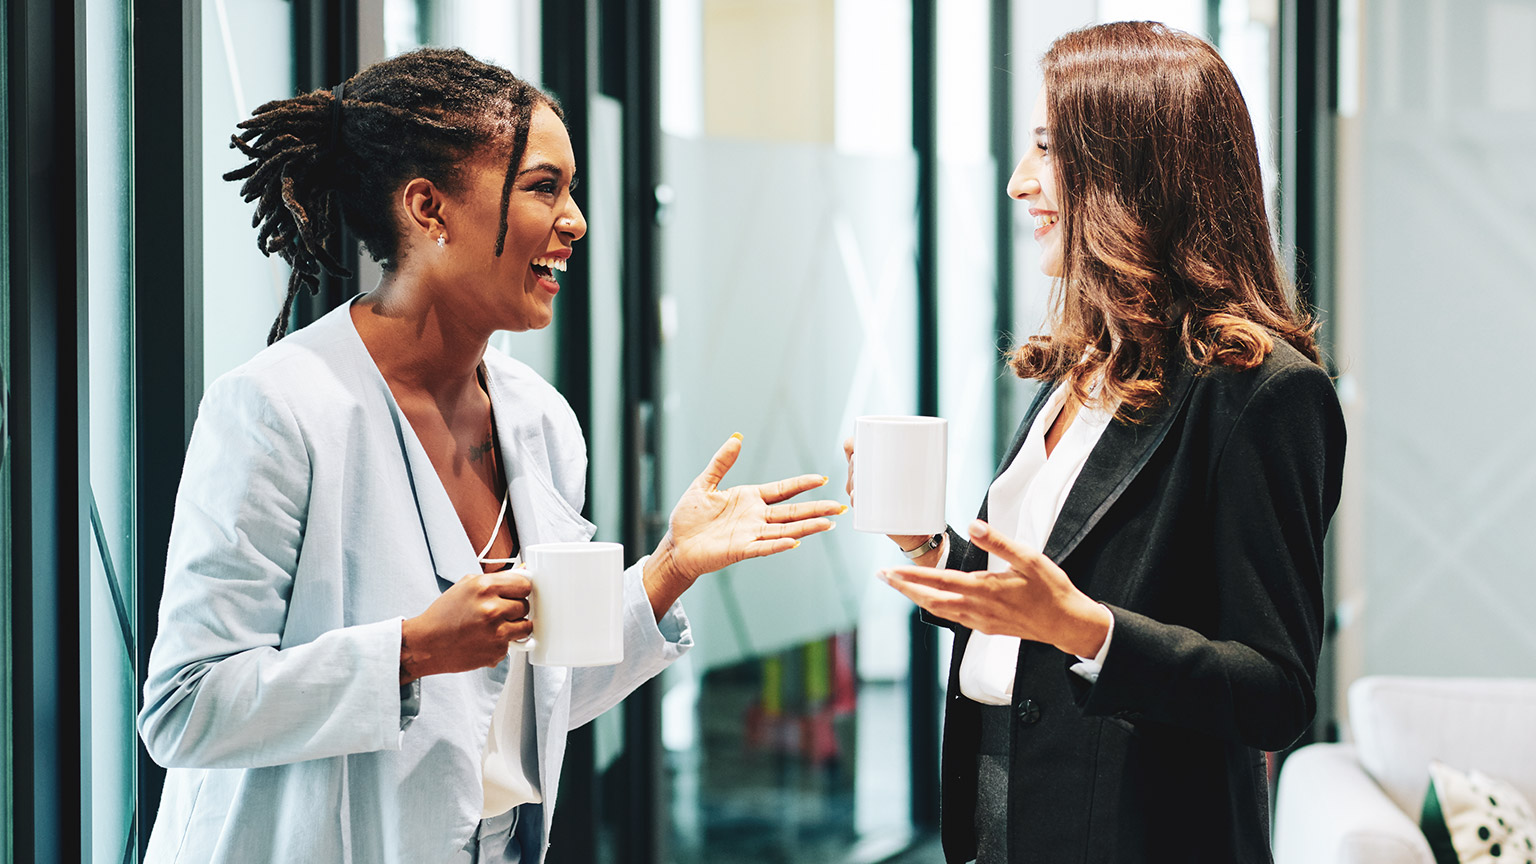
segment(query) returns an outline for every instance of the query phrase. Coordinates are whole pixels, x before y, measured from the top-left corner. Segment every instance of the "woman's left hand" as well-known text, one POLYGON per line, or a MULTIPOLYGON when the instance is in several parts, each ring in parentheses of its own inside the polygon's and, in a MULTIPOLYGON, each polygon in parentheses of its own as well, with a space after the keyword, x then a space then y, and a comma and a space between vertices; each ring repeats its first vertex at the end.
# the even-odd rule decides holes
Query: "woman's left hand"
POLYGON ((788 503, 790 499, 829 482, 825 475, 807 474, 758 485, 720 487, 727 472, 733 467, 742 449, 742 437, 734 435, 726 441, 678 501, 671 514, 669 530, 647 565, 647 588, 659 617, 696 578, 746 559, 774 554, 798 547, 800 538, 834 528, 835 524, 829 517, 846 512, 847 506, 831 500, 788 503))
POLYGON ((968 529, 973 544, 1008 563, 1007 570, 970 572, 909 566, 881 570, 880 577, 928 612, 981 633, 1013 636, 1052 645, 1068 653, 1084 657, 1095 656, 1107 637, 1112 616, 1109 610, 1080 591, 1061 568, 1044 555, 999 533, 982 520, 974 520, 968 529))

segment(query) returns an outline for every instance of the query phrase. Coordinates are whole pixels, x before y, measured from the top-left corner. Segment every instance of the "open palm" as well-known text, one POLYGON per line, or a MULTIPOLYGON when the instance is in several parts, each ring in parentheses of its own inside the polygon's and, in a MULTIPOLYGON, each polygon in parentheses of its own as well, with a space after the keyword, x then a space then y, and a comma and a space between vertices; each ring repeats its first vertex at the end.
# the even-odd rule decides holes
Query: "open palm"
POLYGON ((715 571, 745 559, 765 556, 795 548, 802 537, 830 529, 835 525, 828 517, 842 513, 847 509, 833 500, 788 503, 791 498, 827 483, 824 475, 807 474, 763 484, 720 488, 725 476, 738 459, 743 445, 740 436, 732 436, 716 453, 709 464, 683 494, 671 513, 668 537, 676 567, 690 578, 715 571))

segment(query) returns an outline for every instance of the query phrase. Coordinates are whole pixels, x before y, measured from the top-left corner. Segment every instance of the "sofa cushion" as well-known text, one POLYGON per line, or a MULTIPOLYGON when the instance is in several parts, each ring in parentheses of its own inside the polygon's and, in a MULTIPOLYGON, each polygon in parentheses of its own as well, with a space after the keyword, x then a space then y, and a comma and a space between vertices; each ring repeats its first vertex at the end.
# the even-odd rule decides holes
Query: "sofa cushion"
POLYGON ((1464 773, 1435 760, 1429 767, 1430 782, 1423 805, 1420 825, 1435 855, 1436 864, 1536 864, 1536 815, 1523 795, 1507 784, 1476 771, 1464 773))
POLYGON ((1350 728, 1362 765, 1405 814, 1418 815, 1429 783, 1428 766, 1433 759, 1468 770, 1477 769, 1504 780, 1530 800, 1536 800, 1536 695, 1536 679, 1423 678, 1392 676, 1368 676, 1355 681, 1349 689, 1350 728))

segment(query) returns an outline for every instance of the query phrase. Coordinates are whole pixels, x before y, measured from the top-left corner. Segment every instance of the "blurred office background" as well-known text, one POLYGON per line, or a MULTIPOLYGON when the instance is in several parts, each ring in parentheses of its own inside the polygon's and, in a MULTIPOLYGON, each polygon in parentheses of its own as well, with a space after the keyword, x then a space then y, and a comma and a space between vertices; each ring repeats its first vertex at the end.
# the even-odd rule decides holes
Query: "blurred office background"
MULTIPOLYGON (((840 444, 858 414, 919 412, 950 418, 950 521, 971 517, 1032 390, 1003 367, 1002 350, 1040 325, 1050 284, 1038 274, 1028 215, 1002 195, 1039 85, 1038 58, 1057 34, 1096 21, 1149 17, 1209 37, 1233 66, 1255 118, 1278 239, 1303 301, 1316 309, 1351 431, 1346 498, 1331 535, 1330 628, 1313 741, 1338 737, 1347 683, 1369 673, 1528 675, 1536 668, 1530 528, 1536 508, 1536 413, 1530 408, 1528 347, 1536 322, 1536 0, 201 0, 4 0, 0 278, 4 278, 3 612, 3 860, 135 862, 148 835, 164 773, 146 758, 131 725, 151 641, 180 461, 204 385, 259 351, 284 291, 285 266, 256 252, 247 207, 219 176, 240 163, 227 137, 257 104, 336 83, 365 64, 420 45, 459 46, 541 84, 563 101, 584 180, 576 197, 589 218, 551 329, 500 340, 562 389, 584 423, 591 452, 589 515, 635 559, 655 543, 671 504, 727 434, 747 436, 735 483, 810 471, 844 479, 840 444)), ((944 641, 871 574, 898 559, 887 542, 844 527, 787 556, 739 565, 701 582, 685 599, 700 645, 684 661, 571 739, 552 862, 934 862, 944 641)), ((378 278, 362 261, 354 279, 331 279, 294 313, 302 325, 378 278)))

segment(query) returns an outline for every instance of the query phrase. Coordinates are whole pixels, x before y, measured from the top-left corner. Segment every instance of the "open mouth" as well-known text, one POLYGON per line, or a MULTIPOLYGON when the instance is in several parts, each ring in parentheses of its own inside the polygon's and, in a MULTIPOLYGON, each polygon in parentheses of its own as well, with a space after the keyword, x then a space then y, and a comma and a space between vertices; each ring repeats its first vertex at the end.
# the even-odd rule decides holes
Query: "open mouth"
POLYGON ((538 278, 555 281, 554 271, 564 272, 567 268, 567 263, 563 258, 551 257, 547 256, 534 259, 531 263, 531 268, 538 278))
POLYGON ((1042 213, 1034 217, 1034 225, 1037 230, 1048 227, 1057 223, 1060 219, 1059 214, 1046 214, 1042 213))

